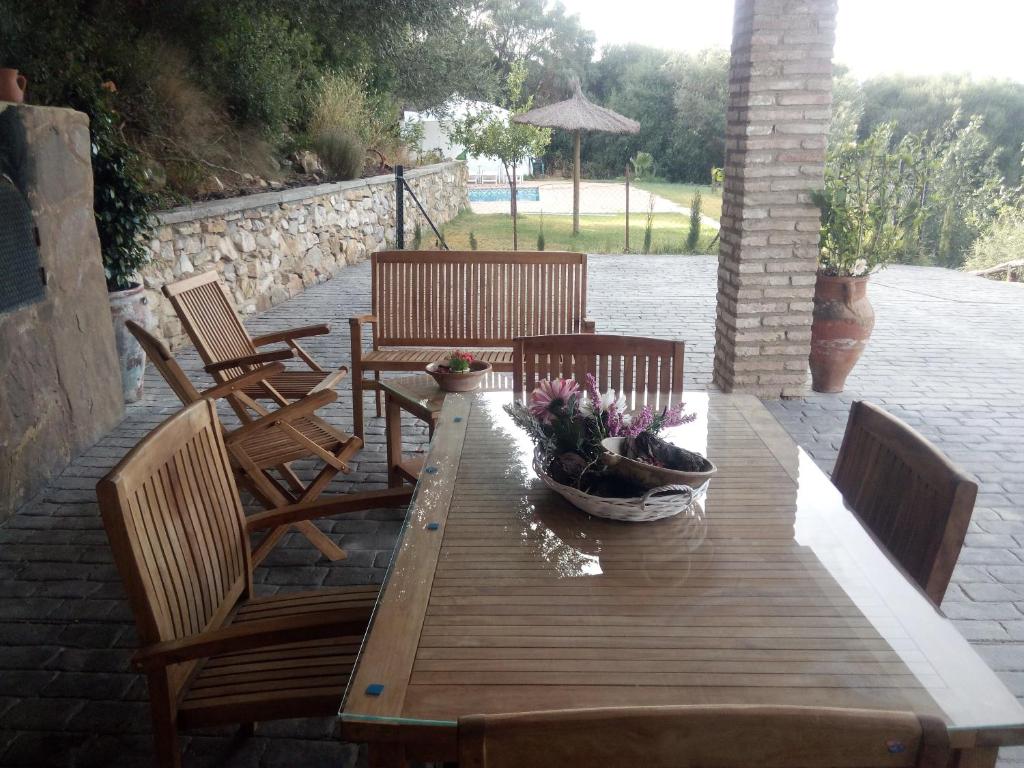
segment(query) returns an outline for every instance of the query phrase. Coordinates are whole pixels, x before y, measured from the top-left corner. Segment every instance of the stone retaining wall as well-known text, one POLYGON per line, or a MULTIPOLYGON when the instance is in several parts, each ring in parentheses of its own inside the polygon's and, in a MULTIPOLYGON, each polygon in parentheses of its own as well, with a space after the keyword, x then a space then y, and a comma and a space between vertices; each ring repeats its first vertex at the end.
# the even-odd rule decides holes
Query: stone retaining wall
MULTIPOLYGON (((160 291, 161 286, 192 274, 217 268, 241 315, 256 313, 296 295, 307 287, 331 278, 343 266, 364 260, 368 254, 395 244, 395 187, 392 175, 284 190, 225 200, 208 202, 162 213, 150 247, 154 258, 142 273, 158 335, 173 349, 188 343, 174 311, 160 291)), ((405 177, 437 226, 446 223, 468 206, 465 163, 449 162, 407 171, 405 177)), ((405 228, 408 241, 418 219, 424 231, 430 231, 407 194, 405 201, 405 228)))

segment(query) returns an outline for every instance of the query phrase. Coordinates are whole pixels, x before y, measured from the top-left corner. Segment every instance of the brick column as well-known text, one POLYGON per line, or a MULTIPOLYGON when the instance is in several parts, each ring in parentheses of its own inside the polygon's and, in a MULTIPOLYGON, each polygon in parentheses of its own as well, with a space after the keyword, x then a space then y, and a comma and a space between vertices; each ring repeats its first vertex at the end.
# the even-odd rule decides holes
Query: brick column
POLYGON ((819 232, 819 211, 810 201, 809 192, 822 186, 824 156, 830 113, 836 0, 736 0, 726 133, 726 153, 719 258, 714 382, 724 391, 747 391, 765 397, 794 396, 805 392, 819 232))

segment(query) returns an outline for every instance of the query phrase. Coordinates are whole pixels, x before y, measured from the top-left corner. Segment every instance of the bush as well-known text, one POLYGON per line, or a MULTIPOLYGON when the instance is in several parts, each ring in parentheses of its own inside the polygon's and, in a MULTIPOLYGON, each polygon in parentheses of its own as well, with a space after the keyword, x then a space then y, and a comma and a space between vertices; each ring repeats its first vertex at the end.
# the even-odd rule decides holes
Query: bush
POLYGON ((207 42, 201 52, 211 86, 224 96, 233 114, 243 123, 260 127, 269 135, 277 135, 298 117, 304 94, 304 84, 313 78, 318 50, 313 37, 303 30, 293 29, 287 20, 271 13, 235 13, 228 3, 211 12, 214 17, 209 23, 224 31, 207 42))
POLYGON ((468 238, 469 242, 469 247, 472 252, 478 250, 478 242, 474 231, 470 230, 468 238))
POLYGON ((1024 258, 1024 210, 1012 208, 1001 213, 990 229, 975 241, 964 264, 965 270, 978 270, 1000 265, 1010 261, 1024 258))
MULTIPOLYGON (((400 128, 397 118, 397 110, 390 97, 382 94, 367 94, 360 79, 346 74, 334 73, 320 77, 312 94, 310 104, 309 132, 314 137, 327 130, 342 129, 361 140, 365 150, 380 154, 383 163, 403 155, 407 140, 400 128)), ((408 135, 415 138, 415 131, 408 135)))
POLYGON ((701 195, 698 190, 693 197, 690 206, 690 211, 689 228, 686 240, 686 251, 689 253, 697 253, 701 231, 701 195))
POLYGON ((344 128, 323 129, 315 138, 314 147, 326 169, 335 177, 340 180, 346 180, 358 178, 362 172, 366 157, 366 149, 358 137, 344 128))

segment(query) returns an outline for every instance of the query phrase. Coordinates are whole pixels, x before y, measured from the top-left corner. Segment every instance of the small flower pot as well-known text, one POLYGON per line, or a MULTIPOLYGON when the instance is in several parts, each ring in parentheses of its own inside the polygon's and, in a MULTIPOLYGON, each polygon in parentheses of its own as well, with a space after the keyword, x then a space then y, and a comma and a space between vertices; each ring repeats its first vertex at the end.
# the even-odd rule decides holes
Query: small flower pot
POLYGON ((843 391, 847 377, 863 353, 874 326, 875 314, 866 294, 868 277, 841 277, 818 274, 814 299, 811 347, 809 359, 813 391, 825 393, 837 393, 843 391))
POLYGON ((426 367, 426 372, 432 376, 443 391, 450 392, 468 392, 477 389, 485 375, 491 371, 491 365, 483 361, 472 361, 469 371, 459 372, 453 372, 442 362, 429 363, 426 367))
POLYGON ((138 401, 143 395, 143 379, 146 361, 145 353, 139 343, 126 327, 126 321, 132 320, 149 331, 153 326, 153 320, 143 286, 138 284, 133 284, 127 289, 108 293, 117 349, 121 368, 121 374, 124 402, 129 403, 138 401))

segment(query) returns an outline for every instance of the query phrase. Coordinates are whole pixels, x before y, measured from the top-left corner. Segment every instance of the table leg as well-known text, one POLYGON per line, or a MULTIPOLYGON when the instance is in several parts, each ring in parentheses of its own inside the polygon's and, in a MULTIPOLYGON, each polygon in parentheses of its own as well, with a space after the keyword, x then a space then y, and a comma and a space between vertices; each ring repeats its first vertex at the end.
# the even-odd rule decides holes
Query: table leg
POLYGON ((389 743, 368 743, 368 762, 369 768, 405 768, 406 764, 404 749, 401 744, 389 743))
POLYGON ((403 483, 403 479, 399 469, 402 459, 401 409, 399 405, 389 393, 385 392, 385 414, 386 422, 385 426, 387 446, 386 458, 387 462, 389 487, 400 487, 403 483))

